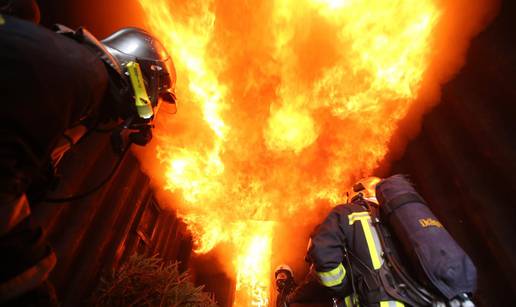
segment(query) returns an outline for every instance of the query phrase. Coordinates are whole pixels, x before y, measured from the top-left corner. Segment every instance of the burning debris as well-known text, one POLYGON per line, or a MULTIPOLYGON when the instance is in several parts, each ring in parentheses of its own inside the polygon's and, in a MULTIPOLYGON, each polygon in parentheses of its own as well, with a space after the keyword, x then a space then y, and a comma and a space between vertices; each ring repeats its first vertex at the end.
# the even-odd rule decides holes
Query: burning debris
POLYGON ((371 174, 384 158, 400 121, 419 104, 434 102, 439 87, 460 65, 459 59, 466 49, 467 41, 485 20, 489 1, 481 1, 473 7, 466 1, 405 0, 401 1, 362 0, 196 1, 140 0, 152 31, 160 37, 177 63, 179 112, 173 119, 160 118, 157 123, 156 150, 160 165, 144 165, 163 188, 180 196, 175 204, 194 235, 198 253, 205 253, 221 242, 231 243, 238 254, 234 260, 237 283, 236 306, 267 306, 270 289, 271 246, 274 225, 286 217, 298 216, 310 219, 302 214, 322 202, 333 205, 345 199, 342 191, 358 178, 371 174), (470 21, 465 27, 458 26, 463 17, 470 21), (467 5, 469 10, 462 15, 460 4, 467 5), (450 32, 444 36, 437 32, 444 29, 450 32), (450 64, 438 68, 431 63, 450 64))

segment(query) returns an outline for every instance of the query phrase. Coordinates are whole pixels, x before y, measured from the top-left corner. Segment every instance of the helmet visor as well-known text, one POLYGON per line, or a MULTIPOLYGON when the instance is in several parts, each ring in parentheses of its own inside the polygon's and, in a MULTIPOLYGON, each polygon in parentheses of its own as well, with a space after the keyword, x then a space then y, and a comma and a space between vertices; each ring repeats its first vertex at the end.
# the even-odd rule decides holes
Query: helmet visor
POLYGON ((157 107, 160 98, 169 103, 175 103, 175 97, 174 91, 175 83, 175 71, 167 68, 174 65, 171 60, 172 59, 168 58, 164 61, 157 61, 137 59, 140 65, 145 82, 146 89, 153 107, 157 107))

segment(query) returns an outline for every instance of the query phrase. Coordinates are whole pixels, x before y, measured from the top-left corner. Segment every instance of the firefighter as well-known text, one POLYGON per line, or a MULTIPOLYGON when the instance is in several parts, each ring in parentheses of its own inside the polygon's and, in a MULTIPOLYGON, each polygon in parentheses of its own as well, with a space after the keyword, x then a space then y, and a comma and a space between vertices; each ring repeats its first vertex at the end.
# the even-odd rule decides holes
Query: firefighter
MULTIPOLYGON (((476 272, 469 259, 455 243, 435 218, 428 210, 423 210, 421 205, 422 199, 403 176, 397 175, 383 180, 373 177, 364 179, 355 184, 346 204, 335 207, 324 220, 311 234, 306 259, 311 265, 310 271, 304 282, 284 299, 286 305, 319 301, 333 302, 333 306, 374 306, 387 307, 416 306, 474 306, 469 297, 475 286, 476 272), (424 214, 426 218, 417 219, 425 221, 433 220, 433 223, 428 222, 426 228, 418 224, 419 230, 414 231, 424 235, 426 231, 437 239, 425 238, 421 245, 426 244, 430 250, 435 246, 448 262, 435 259, 431 264, 423 263, 426 272, 431 275, 432 265, 436 265, 439 272, 451 271, 453 276, 433 276, 428 283, 418 283, 401 264, 400 253, 395 252, 394 234, 387 235, 386 225, 380 226, 379 202, 376 197, 379 187, 383 201, 392 206, 394 198, 395 206, 413 211, 403 217, 408 220, 413 216, 424 214), (448 288, 439 288, 446 295, 436 294, 437 286, 427 290, 428 284, 439 279, 446 279, 448 288), (457 255, 456 259, 445 253, 447 248, 453 251, 451 255, 457 255), (450 271, 447 266, 453 266, 450 271)), ((411 253, 417 252, 416 248, 411 248, 411 253)))
POLYGON ((285 264, 281 264, 276 268, 274 273, 275 277, 276 289, 278 293, 278 297, 276 301, 276 307, 284 307, 284 303, 288 294, 292 292, 292 290, 296 288, 296 284, 294 279, 294 275, 293 271, 291 267, 285 264))
MULTIPOLYGON (((0 14, 0 101, 2 105, 0 115, 0 251, 2 258, 0 265, 0 304, 24 306, 29 305, 47 305, 56 303, 47 279, 57 260, 54 251, 45 241, 43 230, 31 220, 31 205, 41 199, 41 187, 51 180, 56 166, 65 152, 89 131, 109 122, 117 127, 112 132, 113 147, 118 151, 126 150, 131 142, 144 145, 150 141, 152 122, 162 101, 174 104, 175 70, 171 59, 159 41, 143 30, 132 28, 122 29, 101 42, 83 28, 75 31, 62 26, 56 27, 57 33, 42 27, 33 22, 4 14, 0 14)), ((10 7, 4 6, 2 12, 9 12, 10 7)))

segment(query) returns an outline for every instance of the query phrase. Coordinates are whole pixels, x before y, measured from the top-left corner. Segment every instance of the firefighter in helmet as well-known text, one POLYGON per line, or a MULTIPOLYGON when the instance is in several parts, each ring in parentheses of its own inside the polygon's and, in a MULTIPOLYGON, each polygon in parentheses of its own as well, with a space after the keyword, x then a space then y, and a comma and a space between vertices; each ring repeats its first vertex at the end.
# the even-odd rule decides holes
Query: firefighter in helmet
MULTIPOLYGON (((0 100, 2 104, 0 120, 0 249, 2 256, 0 267, 0 304, 25 305, 31 304, 46 305, 54 302, 46 279, 56 263, 56 257, 51 247, 45 242, 42 229, 33 223, 31 216, 31 205, 42 199, 39 186, 52 176, 54 169, 65 152, 89 131, 102 125, 115 126, 112 133, 112 140, 115 151, 124 151, 132 142, 143 146, 150 141, 152 124, 161 103, 165 102, 175 106, 175 70, 172 60, 158 40, 144 30, 133 28, 122 29, 102 41, 98 40, 85 29, 74 31, 63 26, 57 26, 54 32, 36 24, 39 14, 16 14, 27 11, 14 6, 15 1, 0 1, 0 100)), ((33 5, 35 1, 23 1, 33 5)))
POLYGON ((333 302, 333 306, 372 306, 389 307, 412 306, 475 306, 468 297, 475 290, 476 272, 473 264, 424 204, 423 200, 404 176, 395 175, 382 180, 376 177, 370 177, 359 181, 353 187, 346 204, 335 207, 320 225, 311 233, 306 259, 311 265, 309 273, 302 284, 287 295, 280 296, 279 306, 320 301, 333 302), (409 266, 410 259, 403 258, 402 249, 397 245, 405 245, 416 260, 414 266, 409 266), (419 279, 410 269, 417 267, 426 274, 419 279))
POLYGON ((275 277, 276 289, 278 293, 278 297, 276 301, 276 307, 284 307, 284 303, 288 294, 297 286, 294 279, 294 273, 291 267, 285 264, 281 264, 276 268, 274 273, 275 277))

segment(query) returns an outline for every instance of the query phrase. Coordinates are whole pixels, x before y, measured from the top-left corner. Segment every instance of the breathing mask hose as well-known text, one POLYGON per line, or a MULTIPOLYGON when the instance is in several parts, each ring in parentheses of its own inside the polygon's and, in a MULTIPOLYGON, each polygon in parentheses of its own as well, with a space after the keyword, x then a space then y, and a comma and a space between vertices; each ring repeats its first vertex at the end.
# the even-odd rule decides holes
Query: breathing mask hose
POLYGON ((350 260, 349 259, 349 254, 347 249, 344 245, 344 252, 347 264, 350 271, 350 278, 352 289, 352 295, 350 300, 351 304, 351 307, 355 307, 355 299, 357 295, 357 293, 354 280, 353 271, 350 260))
POLYGON ((43 200, 44 202, 60 204, 65 203, 73 202, 87 197, 91 195, 99 190, 112 179, 114 175, 120 167, 123 160, 129 150, 131 143, 129 143, 124 149, 120 155, 115 165, 111 171, 106 178, 90 189, 86 191, 69 197, 55 198, 50 197, 43 200))

